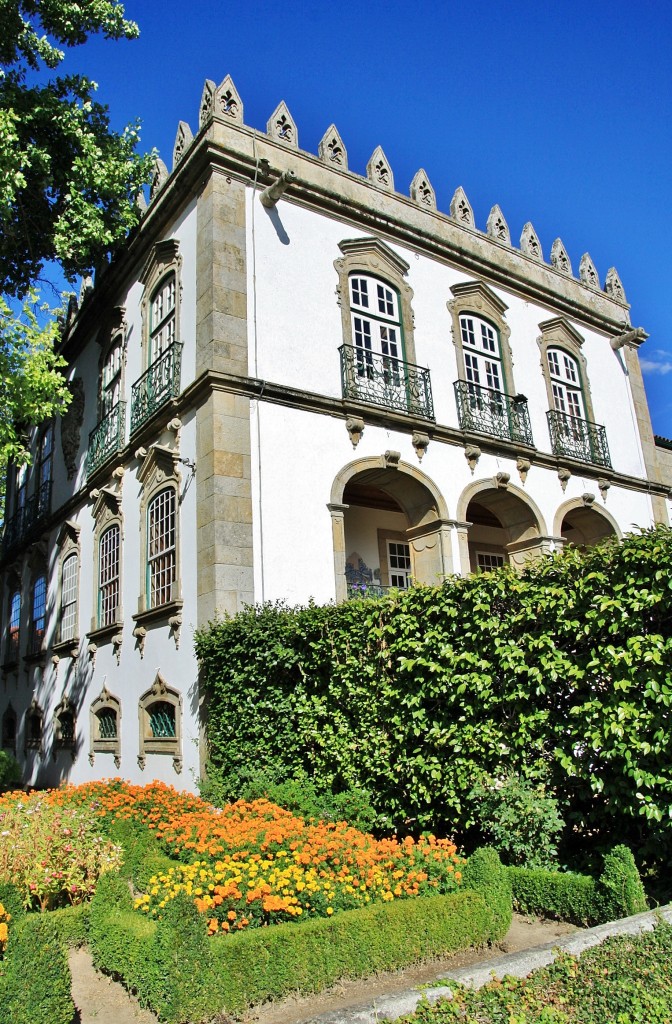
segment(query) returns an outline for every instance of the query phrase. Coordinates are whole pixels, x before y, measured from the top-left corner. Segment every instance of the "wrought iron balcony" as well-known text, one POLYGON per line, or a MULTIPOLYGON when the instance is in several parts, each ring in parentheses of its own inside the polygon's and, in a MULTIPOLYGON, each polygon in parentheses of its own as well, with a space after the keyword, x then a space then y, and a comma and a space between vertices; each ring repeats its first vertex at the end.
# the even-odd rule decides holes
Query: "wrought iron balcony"
POLYGON ((557 455, 563 455, 583 461, 611 468, 611 460, 604 426, 555 410, 549 410, 547 414, 552 450, 557 455))
POLYGON ((123 448, 125 439, 126 402, 118 402, 89 435, 89 444, 86 467, 87 477, 91 475, 112 456, 123 448))
POLYGON ((152 416, 154 412, 171 399, 178 396, 180 391, 181 361, 183 344, 174 341, 132 386, 131 407, 131 434, 135 431, 152 416))
POLYGON ((27 500, 24 506, 15 513, 5 524, 2 543, 2 556, 6 557, 15 550, 30 540, 41 531, 49 516, 51 509, 51 503, 52 481, 43 482, 33 496, 27 500))
POLYGON ((454 385, 460 426, 463 430, 478 432, 532 446, 533 440, 527 405, 527 399, 521 395, 513 397, 503 392, 465 381, 456 381, 454 385))
POLYGON ((404 361, 350 345, 342 345, 339 350, 341 365, 343 396, 349 398, 434 420, 434 412, 429 370, 404 361))

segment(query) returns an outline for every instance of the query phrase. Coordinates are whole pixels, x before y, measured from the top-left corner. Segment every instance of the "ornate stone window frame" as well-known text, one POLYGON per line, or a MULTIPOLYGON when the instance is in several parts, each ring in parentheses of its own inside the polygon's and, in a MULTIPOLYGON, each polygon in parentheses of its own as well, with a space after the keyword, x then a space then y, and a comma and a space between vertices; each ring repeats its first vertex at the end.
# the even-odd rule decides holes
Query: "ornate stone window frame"
POLYGON ((151 305, 158 289, 172 273, 175 277, 175 339, 179 342, 181 338, 180 323, 182 288, 182 257, 179 251, 179 241, 175 239, 168 239, 155 244, 144 266, 139 279, 144 289, 141 304, 142 336, 142 370, 148 370, 150 363, 151 305))
POLYGON ((450 290, 454 298, 448 301, 447 306, 452 318, 452 339, 455 347, 459 381, 466 381, 466 372, 460 320, 461 316, 470 314, 489 323, 498 332, 503 380, 502 385, 504 393, 515 396, 512 353, 510 343, 511 330, 504 317, 509 306, 486 284, 478 279, 453 285, 450 290))
POLYGON ((343 240, 338 245, 343 256, 333 263, 339 277, 336 290, 341 312, 343 340, 347 346, 354 346, 350 298, 350 277, 359 273, 371 275, 396 290, 399 300, 403 358, 407 363, 416 364, 412 302, 414 292, 406 280, 410 265, 385 243, 376 237, 371 236, 360 238, 343 240))
POLYGON ((37 702, 34 697, 25 713, 24 722, 24 748, 25 752, 33 750, 41 754, 44 734, 44 714, 43 710, 37 702), (33 725, 39 726, 34 730, 33 725))
POLYGON ((56 759, 58 751, 69 751, 72 755, 73 762, 75 760, 77 747, 77 716, 75 706, 65 695, 54 710, 53 723, 53 749, 54 759, 56 759), (65 716, 69 716, 72 720, 72 736, 64 735, 64 726, 65 716))
POLYGON ((73 521, 69 520, 62 524, 57 537, 57 544, 60 549, 58 572, 58 601, 59 605, 58 632, 58 638, 52 645, 53 652, 59 654, 68 653, 75 657, 78 653, 80 640, 79 635, 79 604, 81 569, 80 526, 73 521), (72 637, 63 639, 61 633, 63 618, 63 572, 66 561, 74 556, 77 558, 76 581, 76 590, 75 629, 72 637))
POLYGON ((551 410, 555 409, 553 398, 552 383, 548 360, 548 349, 558 349, 565 352, 576 361, 579 371, 581 392, 584 402, 586 419, 591 422, 595 421, 587 371, 587 363, 582 351, 584 339, 574 327, 564 318, 554 318, 538 324, 541 333, 537 340, 540 348, 542 372, 546 386, 548 404, 547 408, 551 410))
POLYGON ((172 756, 174 770, 179 774, 182 769, 182 698, 180 692, 169 686, 158 670, 153 684, 140 698, 138 706, 139 716, 139 746, 138 765, 144 770, 148 753, 172 756), (153 735, 151 727, 151 710, 154 704, 168 704, 174 709, 175 725, 175 737, 159 737, 153 735))
POLYGON ((103 686, 101 693, 91 704, 89 713, 90 723, 90 742, 89 763, 93 765, 96 753, 113 754, 115 767, 120 769, 121 761, 121 730, 122 708, 121 701, 103 686), (100 714, 104 711, 110 711, 114 713, 116 722, 116 737, 102 737, 100 727, 100 714))
POLYGON ((92 492, 94 503, 91 513, 95 521, 94 534, 93 612, 90 629, 87 635, 89 642, 89 650, 101 643, 112 641, 119 656, 123 626, 123 568, 124 524, 120 493, 109 487, 104 487, 92 492), (106 625, 100 625, 100 595, 101 541, 105 533, 115 525, 119 531, 119 603, 117 607, 115 621, 106 625))
POLYGON ((179 458, 176 452, 162 445, 151 445, 144 457, 138 473, 138 479, 142 487, 140 506, 140 538, 141 548, 138 611, 132 616, 137 625, 134 633, 142 642, 145 636, 140 632, 148 622, 179 617, 182 606, 180 505, 180 488, 182 476, 179 470, 179 458), (148 567, 148 510, 154 498, 167 488, 172 488, 175 493, 175 576, 172 586, 171 600, 154 607, 149 607, 147 571, 148 567))
POLYGON ((127 333, 126 312, 124 307, 118 305, 112 311, 105 326, 99 333, 97 339, 100 346, 100 354, 98 368, 97 412, 97 423, 100 423, 104 416, 109 414, 116 405, 105 411, 104 406, 104 369, 108 356, 118 344, 120 349, 119 402, 124 401, 126 384, 125 377, 127 354, 127 333))

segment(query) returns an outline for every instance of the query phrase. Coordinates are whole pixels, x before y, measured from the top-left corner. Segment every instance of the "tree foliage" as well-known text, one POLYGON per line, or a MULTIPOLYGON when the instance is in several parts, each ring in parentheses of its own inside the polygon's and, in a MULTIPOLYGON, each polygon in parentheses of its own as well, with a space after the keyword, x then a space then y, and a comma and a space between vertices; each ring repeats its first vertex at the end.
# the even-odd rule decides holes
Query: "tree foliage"
POLYGON ((578 866, 620 841, 634 849, 641 864, 672 860, 672 772, 669 755, 672 730, 672 531, 662 527, 584 552, 571 547, 558 556, 539 560, 519 576, 508 569, 446 582, 439 588, 417 587, 381 600, 357 600, 337 607, 253 608, 196 634, 209 706, 208 736, 214 768, 234 796, 250 765, 264 764, 279 780, 306 771, 322 789, 358 786, 372 793, 377 811, 419 829, 427 827, 463 837, 476 827, 471 789, 480 781, 514 772, 523 779, 547 781, 566 826, 560 845, 560 857, 578 866))

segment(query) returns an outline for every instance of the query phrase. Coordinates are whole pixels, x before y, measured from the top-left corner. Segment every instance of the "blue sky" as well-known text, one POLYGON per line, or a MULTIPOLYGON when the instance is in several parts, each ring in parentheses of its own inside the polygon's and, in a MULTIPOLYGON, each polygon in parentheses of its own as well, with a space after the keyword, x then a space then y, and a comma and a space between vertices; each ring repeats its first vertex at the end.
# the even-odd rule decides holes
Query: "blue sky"
POLYGON ((517 244, 524 222, 532 220, 548 260, 554 238, 561 236, 577 274, 580 255, 589 250, 602 280, 610 266, 617 267, 632 309, 632 321, 651 335, 640 351, 655 432, 672 438, 672 229, 669 214, 672 144, 672 5, 666 0, 566 0, 552 4, 527 0, 472 0, 464 3, 386 0, 311 4, 243 2, 128 0, 125 13, 139 23, 142 36, 135 42, 92 41, 73 53, 67 64, 99 82, 99 98, 110 105, 115 127, 140 117, 143 148, 156 147, 170 168, 177 121, 184 119, 196 130, 199 100, 206 77, 219 82, 230 72, 242 98, 246 123, 262 130, 278 102, 284 98, 298 126, 300 147, 313 152, 327 127, 334 121, 346 145, 351 169, 362 174, 374 148, 381 144, 392 166, 397 190, 405 193, 418 167, 424 167, 436 191, 439 208, 447 212, 455 187, 463 185, 482 231, 492 204, 499 202, 517 244))

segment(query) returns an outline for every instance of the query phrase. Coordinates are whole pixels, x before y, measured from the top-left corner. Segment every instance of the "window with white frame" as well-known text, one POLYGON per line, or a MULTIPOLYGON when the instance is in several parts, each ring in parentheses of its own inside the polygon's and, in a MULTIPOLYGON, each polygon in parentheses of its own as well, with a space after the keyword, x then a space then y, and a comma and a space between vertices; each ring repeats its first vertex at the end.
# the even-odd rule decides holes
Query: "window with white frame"
POLYGON ((60 637, 61 642, 72 640, 77 636, 77 624, 79 558, 77 553, 72 553, 65 558, 62 565, 61 588, 61 604, 60 637))
POLYGON ((98 590, 98 628, 103 628, 114 625, 118 620, 118 614, 120 602, 120 548, 121 534, 120 527, 116 524, 112 524, 101 536, 99 541, 98 564, 99 585, 98 590))
POLYGON ((147 506, 147 608, 154 608, 173 600, 173 585, 176 579, 177 560, 176 539, 176 491, 171 486, 158 493, 147 506))
POLYGON ((384 282, 370 275, 358 273, 350 275, 350 301, 355 362, 355 371, 359 378, 371 379, 382 374, 389 378, 386 383, 398 386, 402 381, 402 368, 403 355, 399 298, 397 292, 384 282))
POLYGON ((37 654, 42 651, 45 637, 47 602, 47 578, 45 572, 41 572, 34 578, 32 590, 31 615, 29 645, 29 654, 37 654))
POLYGON ((153 294, 150 307, 149 365, 153 364, 173 343, 176 339, 176 273, 171 273, 163 279, 153 294))
POLYGON ((547 359, 550 378, 554 410, 579 419, 585 419, 585 407, 582 393, 580 372, 576 359, 560 348, 548 348, 547 353, 547 359))
POLYGON ((410 586, 412 569, 411 564, 410 546, 407 542, 387 540, 389 586, 401 589, 406 589, 410 586))
POLYGON ((479 572, 486 572, 494 570, 503 566, 505 561, 504 556, 496 553, 480 551, 476 553, 477 563, 477 568, 479 572))
POLYGON ((100 420, 106 417, 119 403, 121 396, 122 357, 123 343, 123 334, 118 334, 114 338, 103 360, 101 371, 100 420))
POLYGON ((469 390, 476 395, 482 386, 498 392, 503 392, 503 379, 501 353, 498 332, 491 324, 481 318, 470 313, 459 316, 460 332, 464 357, 466 381, 474 387, 469 390))
POLYGON ((41 489, 43 485, 50 485, 53 475, 53 425, 50 424, 43 432, 40 439, 39 456, 39 472, 38 487, 41 489))

